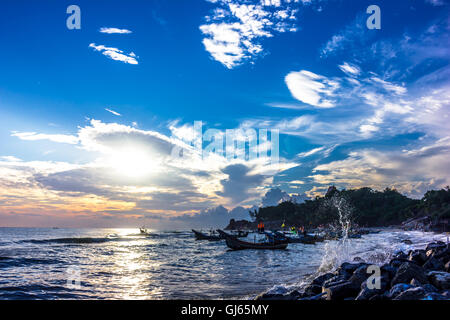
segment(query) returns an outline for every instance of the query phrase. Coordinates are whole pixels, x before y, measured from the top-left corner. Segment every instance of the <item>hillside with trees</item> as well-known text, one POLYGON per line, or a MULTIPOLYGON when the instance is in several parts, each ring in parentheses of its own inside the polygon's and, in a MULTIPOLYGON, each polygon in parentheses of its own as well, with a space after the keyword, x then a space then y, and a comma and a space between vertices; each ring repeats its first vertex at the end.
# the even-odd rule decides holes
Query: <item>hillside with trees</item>
POLYGON ((436 191, 428 191, 421 200, 408 198, 394 189, 387 188, 383 191, 377 191, 367 187, 353 190, 337 190, 333 185, 328 191, 324 197, 317 197, 312 200, 307 200, 303 203, 299 204, 287 201, 274 206, 266 207, 250 212, 251 216, 256 220, 267 221, 284 221, 287 225, 315 227, 336 222, 339 215, 338 206, 350 216, 353 224, 368 227, 377 227, 393 225, 398 225, 405 221, 421 217, 427 217, 435 223, 445 222, 448 229, 448 220, 450 216, 450 187, 436 191))

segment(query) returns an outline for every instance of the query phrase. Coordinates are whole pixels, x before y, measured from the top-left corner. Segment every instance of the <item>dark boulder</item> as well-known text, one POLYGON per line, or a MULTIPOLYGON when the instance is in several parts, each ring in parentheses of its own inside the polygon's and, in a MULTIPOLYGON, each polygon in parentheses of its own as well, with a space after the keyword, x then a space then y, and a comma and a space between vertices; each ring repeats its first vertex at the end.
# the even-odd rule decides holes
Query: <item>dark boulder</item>
POLYGON ((378 288, 369 288, 368 285, 367 281, 363 282, 361 286, 361 290, 356 298, 356 300, 368 300, 372 298, 373 296, 377 295, 381 295, 388 289, 389 283, 389 279, 384 276, 382 276, 380 280, 380 287, 378 288))
POLYGON ((391 299, 397 296, 404 291, 408 290, 408 289, 412 288, 412 286, 408 284, 402 283, 400 283, 393 286, 392 287, 389 292, 385 293, 385 296, 390 299, 391 299))
POLYGON ((381 271, 382 275, 385 275, 391 279, 394 277, 397 272, 398 268, 395 267, 391 265, 387 264, 381 266, 381 271))
POLYGON ((426 251, 433 249, 443 249, 447 247, 447 246, 444 242, 440 241, 435 241, 437 242, 429 243, 427 246, 425 250, 426 251))
POLYGON ((306 296, 314 296, 322 292, 322 286, 313 284, 312 284, 305 288, 303 295, 306 296))
POLYGON ((314 285, 322 286, 324 282, 336 276, 332 273, 327 273, 322 275, 321 275, 315 278, 312 282, 313 286, 314 285))
POLYGON ((445 267, 444 263, 440 260, 435 258, 436 257, 431 256, 425 263, 423 266, 424 268, 428 270, 438 271, 442 271, 446 268, 445 267))
POLYGON ((391 286, 394 286, 395 284, 402 283, 410 283, 410 281, 414 278, 418 281, 423 284, 428 283, 428 280, 424 269, 421 267, 413 263, 404 263, 402 264, 401 264, 397 271, 397 272, 391 282, 391 286))
POLYGON ((407 259, 403 258, 394 258, 390 260, 389 265, 393 266, 395 268, 399 268, 400 265, 406 262, 409 263, 411 263, 411 261, 407 259))
POLYGON ((393 299, 396 300, 418 300, 423 299, 426 295, 426 294, 425 290, 421 287, 413 287, 415 288, 410 288, 402 292, 393 299))
POLYGON ((424 250, 415 250, 411 252, 408 257, 408 260, 414 262, 419 265, 423 265, 426 262, 427 258, 426 251, 424 250))
POLYGON ((349 281, 355 284, 356 286, 361 287, 361 284, 367 280, 367 278, 372 274, 368 274, 367 271, 367 265, 363 265, 354 271, 352 275, 349 279, 348 281, 349 281))
POLYGON ((445 272, 441 271, 432 271, 428 273, 428 278, 433 285, 437 288, 441 290, 449 290, 450 288, 450 273, 445 272))
POLYGON ((319 294, 314 296, 308 297, 304 297, 297 300, 325 300, 326 298, 326 292, 323 292, 319 294))
POLYGON ((423 285, 417 280, 417 279, 413 278, 410 283, 411 286, 418 287, 423 285))
POLYGON ((431 284, 426 284, 421 287, 425 290, 425 292, 429 293, 434 292, 438 292, 438 289, 431 284))
POLYGON ((393 258, 396 259, 394 258, 403 259, 407 259, 408 257, 408 255, 402 251, 398 251, 394 253, 393 258))
POLYGON ((436 292, 429 292, 431 293, 426 293, 426 295, 421 299, 424 300, 448 300, 449 298, 443 295, 436 292))
POLYGON ((355 270, 364 265, 368 265, 365 263, 351 263, 345 262, 337 269, 336 274, 339 275, 343 275, 347 276, 347 275, 351 276, 355 270))
POLYGON ((347 278, 344 276, 336 276, 334 277, 329 279, 323 282, 322 287, 324 289, 338 284, 343 283, 347 281, 347 278))
POLYGON ((360 290, 360 287, 349 281, 342 283, 326 288, 325 291, 327 295, 325 300, 343 300, 347 298, 355 298, 358 294, 360 290))

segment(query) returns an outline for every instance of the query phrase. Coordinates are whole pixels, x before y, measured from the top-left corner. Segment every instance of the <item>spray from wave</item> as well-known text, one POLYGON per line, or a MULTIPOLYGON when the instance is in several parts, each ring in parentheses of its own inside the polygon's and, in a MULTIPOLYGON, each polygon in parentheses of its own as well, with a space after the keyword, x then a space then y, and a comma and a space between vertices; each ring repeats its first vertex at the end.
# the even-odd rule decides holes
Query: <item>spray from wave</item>
POLYGON ((325 245, 325 253, 322 259, 319 269, 319 273, 326 272, 334 269, 344 262, 350 260, 349 245, 349 234, 352 227, 352 216, 354 209, 350 203, 343 196, 335 195, 326 201, 325 205, 337 211, 338 215, 338 219, 337 224, 331 225, 331 232, 337 237, 337 241, 328 241, 325 245))

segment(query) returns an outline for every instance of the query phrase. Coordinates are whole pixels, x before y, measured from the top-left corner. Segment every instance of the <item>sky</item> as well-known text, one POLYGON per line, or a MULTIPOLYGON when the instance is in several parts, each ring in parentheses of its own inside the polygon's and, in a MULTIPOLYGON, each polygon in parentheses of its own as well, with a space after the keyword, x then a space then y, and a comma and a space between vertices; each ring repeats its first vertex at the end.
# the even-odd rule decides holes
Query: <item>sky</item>
POLYGON ((253 0, 46 1, 4 0, 0 7, 0 226, 127 227, 145 224, 157 228, 178 228, 226 223, 231 218, 248 218, 248 210, 290 199, 298 202, 324 193, 331 184, 339 188, 370 187, 377 190, 393 188, 410 197, 421 198, 426 191, 450 185, 450 137, 448 128, 450 109, 450 4, 444 0, 353 1, 345 0, 253 0), (367 10, 372 4, 378 6, 379 14, 373 21, 375 11, 367 10))

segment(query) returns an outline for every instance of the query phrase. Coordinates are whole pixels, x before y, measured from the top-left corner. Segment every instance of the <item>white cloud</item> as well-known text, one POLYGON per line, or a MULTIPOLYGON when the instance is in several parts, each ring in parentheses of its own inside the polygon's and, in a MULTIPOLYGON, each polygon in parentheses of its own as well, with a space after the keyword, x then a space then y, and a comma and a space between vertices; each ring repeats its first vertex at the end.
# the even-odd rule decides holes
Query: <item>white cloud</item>
POLYGON ((127 29, 112 28, 108 27, 102 27, 99 31, 100 33, 115 34, 129 34, 133 32, 127 29))
POLYGON ((117 116, 121 116, 121 114, 113 110, 106 108, 105 109, 105 110, 117 116))
POLYGON ((321 108, 331 108, 335 106, 335 101, 328 99, 334 95, 334 91, 339 87, 339 83, 327 78, 305 70, 297 72, 290 72, 285 78, 285 82, 293 97, 300 101, 321 108))
POLYGON ((445 137, 418 149, 399 151, 386 151, 367 149, 351 152, 346 159, 319 165, 314 168, 312 177, 317 184, 328 185, 332 184, 348 188, 371 187, 379 190, 388 187, 394 187, 401 192, 414 197, 420 197, 428 190, 442 188, 450 184, 450 174, 447 170, 450 166, 450 137, 445 137))
POLYGON ((22 140, 34 141, 41 140, 47 140, 60 143, 77 144, 78 144, 79 140, 78 137, 72 135, 56 134, 47 134, 32 132, 14 132, 10 135, 17 137, 22 140))
POLYGON ((97 45, 94 43, 92 43, 88 46, 95 50, 100 52, 104 55, 114 60, 119 61, 130 64, 137 65, 138 61, 136 60, 136 56, 133 52, 127 55, 121 50, 117 48, 111 47, 107 47, 103 45, 97 45))
POLYGON ((220 6, 214 9, 212 16, 207 16, 205 20, 209 23, 200 26, 200 30, 206 36, 202 41, 207 51, 211 54, 213 59, 221 63, 228 68, 231 69, 239 65, 245 61, 256 57, 263 52, 263 48, 260 42, 261 38, 273 37, 275 33, 293 32, 297 31, 295 15, 298 9, 294 8, 298 0, 288 1, 253 1, 247 2, 236 0, 220 0, 212 2, 220 6))
POLYGON ((321 147, 315 148, 309 151, 305 152, 304 152, 297 154, 297 157, 304 158, 304 157, 308 157, 317 153, 325 149, 325 147, 323 146, 321 147))
POLYGON ((351 76, 356 76, 360 74, 361 72, 360 68, 356 65, 347 63, 348 62, 345 62, 341 65, 339 65, 339 68, 344 72, 350 75, 351 76))

